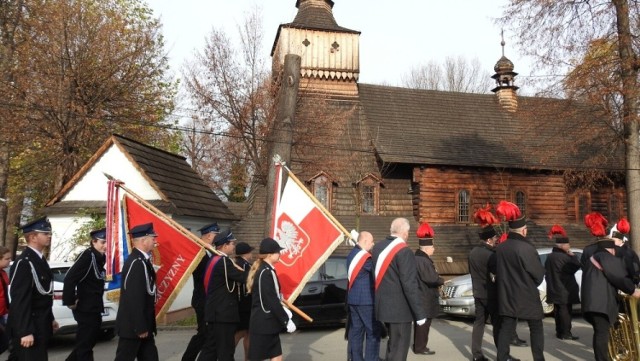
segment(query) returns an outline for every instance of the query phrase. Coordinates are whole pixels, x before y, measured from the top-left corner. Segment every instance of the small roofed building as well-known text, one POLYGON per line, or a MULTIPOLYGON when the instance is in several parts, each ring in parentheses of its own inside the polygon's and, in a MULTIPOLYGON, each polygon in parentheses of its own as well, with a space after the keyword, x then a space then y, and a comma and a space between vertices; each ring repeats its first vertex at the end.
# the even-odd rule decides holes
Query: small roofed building
POLYGON ((164 151, 118 135, 113 135, 103 144, 89 160, 55 196, 48 202, 45 211, 52 224, 53 234, 50 259, 56 261, 72 261, 74 256, 86 245, 77 245, 72 240, 79 228, 89 220, 92 214, 104 215, 106 210, 107 182, 106 174, 124 182, 125 186, 166 214, 184 227, 194 231, 198 237, 196 230, 209 223, 216 222, 222 227, 228 227, 237 218, 206 184, 196 171, 188 163, 185 157, 164 151))

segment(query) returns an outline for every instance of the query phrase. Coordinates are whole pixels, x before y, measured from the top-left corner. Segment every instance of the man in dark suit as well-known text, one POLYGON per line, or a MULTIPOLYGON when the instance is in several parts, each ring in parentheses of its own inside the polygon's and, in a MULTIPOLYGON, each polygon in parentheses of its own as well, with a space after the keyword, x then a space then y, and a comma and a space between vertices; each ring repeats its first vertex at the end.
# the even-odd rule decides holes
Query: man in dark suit
POLYGON ((426 323, 426 313, 422 306, 417 276, 417 268, 415 258, 412 251, 406 245, 410 227, 408 220, 404 218, 396 218, 392 223, 390 229, 391 235, 384 240, 376 243, 372 250, 375 273, 375 313, 376 319, 387 324, 389 336, 385 360, 390 361, 406 361, 411 338, 411 325, 414 320, 419 326, 426 323))
POLYGON ((142 361, 159 361, 158 353, 154 337, 156 333, 155 307, 156 289, 156 274, 150 259, 152 251, 156 245, 156 239, 157 235, 154 231, 152 222, 132 227, 129 233, 132 238, 133 248, 123 266, 121 294, 116 322, 119 338, 115 361, 132 361, 136 359, 142 361))
POLYGON ((505 218, 509 223, 508 239, 496 247, 496 262, 497 266, 496 281, 498 292, 498 312, 501 317, 501 324, 498 342, 498 361, 515 360, 509 355, 510 350, 509 346, 516 328, 518 319, 527 320, 530 332, 531 348, 534 361, 544 361, 544 354, 543 311, 537 286, 544 280, 545 270, 533 245, 526 237, 527 233, 526 219, 514 203, 502 201, 497 208, 497 213, 501 212, 501 203, 515 210, 502 212, 509 216, 505 218))
POLYGON ((214 243, 219 254, 212 257, 207 266, 204 281, 206 297, 205 312, 205 320, 207 325, 206 338, 202 351, 197 360, 204 361, 214 360, 225 361, 233 361, 235 349, 234 335, 240 321, 237 295, 240 282, 245 284, 248 272, 236 266, 228 256, 234 253, 236 240, 230 230, 225 230, 217 235, 214 239, 214 243))
POLYGON ((346 259, 348 271, 348 289, 347 300, 349 316, 348 337, 348 358, 352 361, 378 361, 380 344, 380 326, 374 315, 374 289, 373 264, 370 252, 374 244, 372 233, 364 231, 358 235, 357 245, 351 251, 346 259), (363 351, 363 344, 366 336, 366 344, 363 351))
POLYGON ((493 334, 494 344, 498 345, 499 323, 499 317, 497 313, 497 292, 494 280, 494 275, 491 274, 489 264, 490 260, 495 257, 495 244, 498 239, 498 236, 493 225, 489 224, 482 228, 479 234, 482 243, 473 248, 468 256, 469 272, 471 276, 473 293, 475 305, 475 319, 473 324, 471 349, 472 355, 474 361, 488 361, 482 351, 482 343, 487 317, 490 317, 493 328, 493 334))
POLYGON ((562 340, 578 340, 577 336, 572 335, 571 315, 572 305, 580 303, 579 292, 579 287, 574 275, 581 267, 580 260, 571 252, 569 239, 563 229, 559 226, 553 226, 552 231, 553 233, 555 228, 559 233, 555 233, 554 237, 556 245, 552 250, 545 263, 545 267, 546 271, 545 276, 547 288, 547 302, 554 304, 555 316, 556 337, 562 340))
MULTIPOLYGON (((243 346, 245 357, 245 361, 248 360, 249 344, 249 329, 252 301, 251 294, 244 283, 240 283, 238 293, 238 303, 240 322, 234 336, 234 343, 236 347, 240 340, 243 339, 243 346)), ((235 252, 236 254, 235 260, 237 265, 248 273, 252 265, 253 257, 253 253, 251 252, 255 249, 245 242, 239 242, 236 246, 235 252)))
MULTIPOLYGON (((191 302, 196 314, 197 328, 197 333, 191 339, 182 357, 182 361, 195 361, 203 346, 206 335, 206 323, 204 319, 205 298, 204 283, 204 277, 206 266, 212 255, 211 251, 205 250, 206 253, 198 265, 194 270, 192 274, 193 278, 193 292, 191 302)), ((220 231, 218 224, 214 222, 199 229, 202 241, 208 244, 212 244, 215 237, 220 231)))
POLYGON ((43 254, 44 249, 51 244, 51 225, 46 218, 42 218, 20 227, 28 244, 10 268, 11 285, 10 290, 11 301, 8 322, 14 352, 18 360, 33 360, 44 361, 48 359, 47 346, 52 334, 58 327, 51 310, 53 302, 53 275, 43 254))
POLYGON ((75 263, 68 271, 64 279, 63 298, 63 304, 72 309, 74 318, 77 322, 76 342, 73 350, 66 360, 70 361, 79 360, 93 360, 93 349, 100 334, 102 319, 102 314, 104 310, 103 297, 105 282, 104 278, 105 274, 106 228, 90 231, 91 245, 80 255, 75 263))

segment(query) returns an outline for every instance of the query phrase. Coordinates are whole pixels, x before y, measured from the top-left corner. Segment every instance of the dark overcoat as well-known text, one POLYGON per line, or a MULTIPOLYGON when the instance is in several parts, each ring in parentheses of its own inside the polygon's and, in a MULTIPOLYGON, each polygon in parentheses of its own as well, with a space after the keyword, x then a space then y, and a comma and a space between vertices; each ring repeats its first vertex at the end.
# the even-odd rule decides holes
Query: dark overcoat
MULTIPOLYGON (((238 291, 240 284, 246 282, 248 271, 241 271, 236 268, 228 256, 219 256, 220 258, 213 267, 212 273, 209 279, 209 284, 206 291, 205 312, 205 322, 239 323, 240 322, 238 300, 238 291)), ((209 262, 216 262, 216 256, 213 256, 209 262)))
POLYGON ((583 270, 581 288, 582 312, 594 312, 606 315, 611 325, 617 321, 618 307, 616 295, 618 289, 628 294, 634 293, 635 287, 632 280, 627 276, 627 272, 621 258, 612 255, 604 249, 597 249, 590 258, 585 260, 585 266, 583 270))
POLYGON ((439 287, 444 284, 444 279, 440 277, 431 258, 426 253, 419 249, 415 253, 416 264, 422 303, 427 318, 434 318, 438 316, 440 309, 438 299, 439 301, 439 287))
POLYGON ((155 302, 156 278, 156 274, 150 260, 137 248, 134 248, 123 265, 121 294, 116 322, 116 326, 118 334, 121 338, 132 338, 138 340, 138 335, 147 332, 156 334, 155 302))
POLYGON ((545 271, 535 247, 523 236, 514 232, 510 232, 506 241, 498 245, 496 249, 496 259, 497 269, 496 280, 498 292, 498 311, 501 316, 530 320, 540 319, 544 317, 538 286, 543 280, 545 271))
POLYGON ((579 288, 578 284, 575 278, 575 274, 581 267, 580 262, 576 255, 570 255, 560 248, 554 247, 548 256, 545 265, 546 272, 545 274, 547 298, 547 303, 552 304, 560 304, 564 305, 580 303, 579 288))
POLYGON ((104 274, 105 256, 92 247, 90 247, 84 250, 73 265, 68 271, 64 278, 63 297, 63 305, 73 305, 77 302, 76 310, 82 312, 97 312, 102 313, 104 310, 103 297, 105 281, 104 280, 104 274))
POLYGON ((262 260, 260 267, 256 271, 251 293, 252 305, 249 330, 252 333, 269 335, 278 333, 285 330, 289 319, 280 302, 279 293, 279 286, 275 269, 262 260))
POLYGON ((489 267, 489 263, 492 257, 495 257, 495 248, 489 246, 486 242, 483 242, 472 249, 468 258, 469 271, 472 282, 472 291, 475 298, 486 300, 495 301, 497 293, 496 287, 489 267))
MULTIPOLYGON (((412 322, 426 318, 426 313, 420 299, 420 295, 415 257, 412 251, 405 245, 401 250, 397 252, 391 261, 388 268, 375 292, 375 316, 380 322, 397 323, 412 322)), ((376 243, 372 250, 372 255, 375 269, 382 253, 396 237, 390 236, 384 240, 376 243)))

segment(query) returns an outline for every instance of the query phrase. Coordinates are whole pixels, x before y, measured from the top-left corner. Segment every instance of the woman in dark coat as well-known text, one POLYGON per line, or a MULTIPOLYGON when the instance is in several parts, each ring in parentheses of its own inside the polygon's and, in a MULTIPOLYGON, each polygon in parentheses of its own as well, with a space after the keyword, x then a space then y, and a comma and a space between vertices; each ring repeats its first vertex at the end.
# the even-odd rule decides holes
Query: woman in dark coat
POLYGON ((282 361, 282 350, 279 335, 280 331, 294 332, 296 328, 291 319, 291 312, 282 306, 279 282, 273 265, 279 261, 282 248, 276 241, 270 238, 265 238, 260 242, 258 260, 252 265, 247 282, 247 288, 251 290, 252 298, 252 307, 249 326, 249 336, 250 342, 248 359, 254 361, 269 359, 273 361, 282 361))
POLYGON ((423 302, 423 307, 426 312, 427 321, 421 326, 414 324, 414 337, 413 352, 417 354, 432 355, 436 352, 427 347, 430 326, 432 321, 439 314, 439 305, 438 301, 439 295, 439 287, 444 284, 444 279, 440 277, 431 258, 435 250, 433 243, 434 232, 426 222, 423 222, 417 231, 417 235, 419 239, 419 248, 415 254, 420 291, 423 302))

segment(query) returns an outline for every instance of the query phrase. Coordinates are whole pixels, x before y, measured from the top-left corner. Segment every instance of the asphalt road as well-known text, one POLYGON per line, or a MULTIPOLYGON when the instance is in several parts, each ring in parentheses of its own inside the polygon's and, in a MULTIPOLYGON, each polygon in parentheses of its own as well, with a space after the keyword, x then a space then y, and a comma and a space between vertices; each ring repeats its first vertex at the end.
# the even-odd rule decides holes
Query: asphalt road
MULTIPOLYGON (((305 329, 297 331, 293 334, 281 334, 285 361, 319 361, 323 360, 336 361, 346 360, 346 342, 343 338, 345 328, 322 328, 318 329, 305 329)), ((433 321, 430 333, 429 347, 437 353, 432 356, 420 356, 409 353, 408 361, 429 360, 467 360, 471 359, 470 344, 472 324, 471 320, 443 318, 439 318, 433 321)), ((545 340, 545 357, 547 361, 589 360, 594 358, 591 349, 592 328, 581 317, 575 317, 573 324, 573 334, 581 338, 576 341, 560 341, 555 338, 555 327, 553 318, 548 317, 544 320, 545 340)), ((178 361, 195 330, 188 328, 166 328, 159 331, 156 341, 159 351, 161 361, 178 361)), ((73 336, 56 337, 49 353, 49 361, 64 361, 73 346, 73 336)), ((117 336, 114 340, 100 342, 94 349, 95 361, 110 361, 114 359, 117 342, 117 336)), ((491 343, 491 326, 487 326, 485 334, 485 355, 493 360, 497 354, 495 348, 491 343)), ((512 347, 511 354, 523 360, 532 360, 530 347, 512 347)), ((529 340, 526 323, 519 323, 518 333, 521 338, 529 340)), ((236 360, 240 361, 244 360, 241 345, 236 352, 236 360)), ((382 340, 381 355, 385 353, 386 341, 382 340)))

